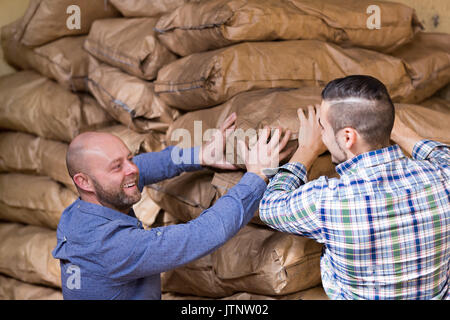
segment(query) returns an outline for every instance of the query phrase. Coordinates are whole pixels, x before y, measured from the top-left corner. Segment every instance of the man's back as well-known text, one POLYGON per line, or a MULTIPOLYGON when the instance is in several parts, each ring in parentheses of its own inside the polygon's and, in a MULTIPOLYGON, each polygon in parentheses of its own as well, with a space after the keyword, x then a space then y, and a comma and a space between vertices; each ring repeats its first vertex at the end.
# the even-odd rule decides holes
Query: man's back
POLYGON ((413 153, 414 159, 405 158, 398 145, 362 154, 337 166, 341 179, 328 179, 324 177, 306 184, 301 185, 306 179, 306 172, 300 163, 285 165, 270 183, 260 207, 261 219, 276 229, 312 237, 326 246, 321 262, 322 281, 327 294, 333 299, 437 299, 448 298, 448 290, 450 247, 449 167, 450 153, 447 147, 431 141, 422 141, 417 144, 413 153))

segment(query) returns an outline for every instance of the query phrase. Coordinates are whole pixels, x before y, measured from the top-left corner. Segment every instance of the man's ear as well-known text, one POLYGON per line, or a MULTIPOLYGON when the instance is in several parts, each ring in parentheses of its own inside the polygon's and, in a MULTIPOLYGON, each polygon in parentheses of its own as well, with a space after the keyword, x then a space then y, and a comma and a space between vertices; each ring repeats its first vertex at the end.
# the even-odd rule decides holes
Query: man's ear
POLYGON ((348 150, 352 150, 352 149, 355 145, 359 137, 359 136, 355 129, 354 129, 350 127, 347 127, 343 129, 343 130, 345 142, 345 146, 348 150))
POLYGON ((74 175, 73 179, 75 184, 82 190, 86 192, 93 192, 95 191, 91 180, 86 174, 82 173, 78 173, 74 175))

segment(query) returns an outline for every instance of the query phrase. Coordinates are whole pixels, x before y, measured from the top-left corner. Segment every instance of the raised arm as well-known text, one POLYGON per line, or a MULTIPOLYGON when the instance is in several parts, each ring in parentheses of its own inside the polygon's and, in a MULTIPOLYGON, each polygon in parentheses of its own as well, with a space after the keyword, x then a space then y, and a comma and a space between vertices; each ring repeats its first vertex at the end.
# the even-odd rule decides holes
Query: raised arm
POLYGON ((428 140, 418 134, 413 130, 404 124, 399 117, 396 117, 391 135, 391 139, 410 154, 411 154, 414 159, 419 160, 427 160, 438 165, 448 166, 450 163, 450 150, 448 145, 436 141, 428 140))

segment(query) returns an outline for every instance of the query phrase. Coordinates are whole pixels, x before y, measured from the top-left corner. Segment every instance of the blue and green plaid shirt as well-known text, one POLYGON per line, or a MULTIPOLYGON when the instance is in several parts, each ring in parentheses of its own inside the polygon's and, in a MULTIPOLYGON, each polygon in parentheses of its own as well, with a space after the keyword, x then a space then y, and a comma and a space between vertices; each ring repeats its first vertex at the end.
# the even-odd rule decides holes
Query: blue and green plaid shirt
POLYGON ((414 146, 412 159, 405 157, 398 144, 359 155, 337 166, 340 179, 323 177, 307 183, 307 171, 301 163, 289 163, 283 166, 271 180, 260 204, 260 218, 273 229, 305 236, 324 244, 324 250, 321 260, 322 285, 330 299, 449 299, 450 217, 449 185, 450 177, 450 155, 449 146, 431 140, 422 140, 414 146))

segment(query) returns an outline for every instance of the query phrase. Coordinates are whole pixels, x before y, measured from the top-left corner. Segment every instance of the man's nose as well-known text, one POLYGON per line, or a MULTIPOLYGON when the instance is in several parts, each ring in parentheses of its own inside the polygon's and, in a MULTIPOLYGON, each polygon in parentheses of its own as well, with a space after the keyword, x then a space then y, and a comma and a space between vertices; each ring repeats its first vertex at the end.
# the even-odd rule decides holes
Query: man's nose
POLYGON ((133 162, 128 160, 127 162, 126 160, 125 170, 125 174, 127 175, 136 174, 138 173, 138 169, 136 165, 133 162))

